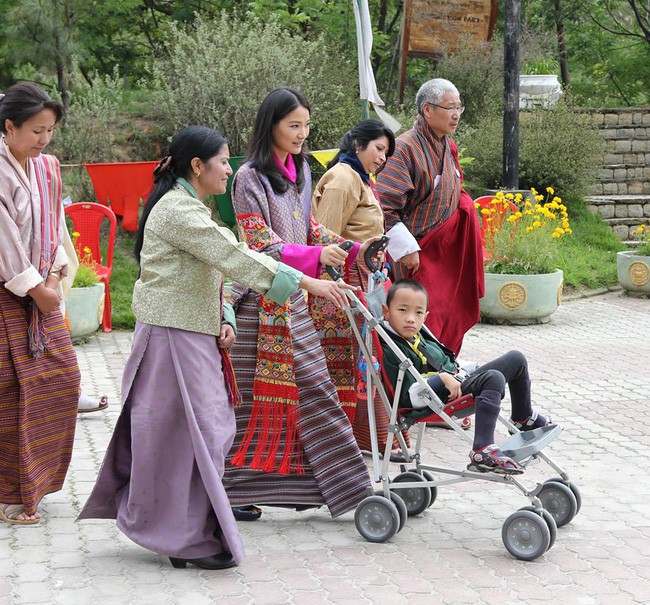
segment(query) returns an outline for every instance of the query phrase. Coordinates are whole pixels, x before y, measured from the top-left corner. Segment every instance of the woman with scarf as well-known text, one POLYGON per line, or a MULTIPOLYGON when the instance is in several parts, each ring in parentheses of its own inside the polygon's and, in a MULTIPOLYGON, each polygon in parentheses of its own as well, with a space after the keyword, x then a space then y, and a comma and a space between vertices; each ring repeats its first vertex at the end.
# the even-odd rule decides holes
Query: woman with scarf
POLYGON ((343 302, 344 295, 335 284, 312 278, 238 242, 230 230, 215 223, 203 201, 207 196, 223 194, 231 172, 227 139, 206 126, 189 126, 173 136, 169 155, 159 163, 137 236, 135 250, 141 271, 134 287, 133 308, 137 320, 131 353, 123 375, 122 394, 124 404, 95 486, 79 518, 115 518, 119 529, 134 542, 169 559, 174 567, 184 568, 188 563, 204 569, 223 569, 237 564, 244 558, 244 549, 222 482, 224 459, 232 443, 235 428, 233 405, 237 405, 237 386, 227 351, 235 341, 235 316, 223 296, 223 275, 228 275, 264 294, 269 303, 281 305, 297 288, 305 288, 314 295, 327 297, 336 308, 343 302))
POLYGON ((0 520, 14 525, 31 525, 40 522, 39 504, 44 496, 61 489, 71 458, 79 396, 80 376, 77 361, 60 307, 61 297, 59 282, 67 273, 67 257, 62 245, 65 226, 61 204, 61 180, 58 160, 53 156, 42 154, 64 112, 61 106, 34 83, 20 83, 11 87, 0 101, 0 317, 0 520))
MULTIPOLYGON (((325 355, 309 311, 309 304, 301 293, 294 294, 286 304, 280 306, 241 285, 234 285, 232 299, 236 312, 240 336, 232 354, 244 402, 236 411, 237 433, 223 481, 239 519, 252 520, 262 515, 257 505, 289 506, 300 509, 327 505, 333 517, 355 508, 370 486, 368 471, 353 436, 351 426, 341 405, 335 384, 328 371, 325 355)), ((310 127, 310 108, 304 96, 295 90, 280 88, 269 93, 260 106, 254 126, 249 159, 236 173, 233 188, 233 204, 241 237, 250 247, 315 277, 321 275, 324 265, 351 267, 374 238, 352 248, 348 254, 338 246, 345 239, 316 222, 311 215, 311 179, 304 146, 310 127)), ((354 375, 349 372, 345 378, 347 389, 354 389, 354 375)), ((341 354, 350 358, 353 351, 349 348, 341 354)), ((336 310, 330 305, 325 312, 336 310)))
MULTIPOLYGON (((317 184, 312 197, 312 212, 316 221, 347 239, 360 243, 369 237, 384 235, 384 219, 373 177, 379 173, 395 149, 395 138, 393 132, 377 119, 368 119, 361 122, 343 136, 339 145, 339 152, 328 165, 328 169, 317 184)), ((345 371, 351 371, 356 385, 359 379, 366 379, 358 369, 359 349, 343 310, 333 314, 314 313, 328 361, 331 373, 341 372, 340 364, 336 365, 335 355, 328 355, 333 344, 335 354, 339 341, 352 348, 351 367, 345 365, 345 371)), ((349 406, 354 434, 360 449, 370 451, 371 445, 365 387, 346 393, 357 401, 356 407, 349 406)), ((388 415, 378 395, 375 400, 375 410, 379 448, 383 452, 388 436, 388 415)), ((368 270, 362 263, 354 262, 344 276, 345 282, 368 291, 368 270)), ((360 330, 363 324, 362 317, 357 317, 360 330)), ((345 398, 346 392, 340 392, 338 397, 345 398)))

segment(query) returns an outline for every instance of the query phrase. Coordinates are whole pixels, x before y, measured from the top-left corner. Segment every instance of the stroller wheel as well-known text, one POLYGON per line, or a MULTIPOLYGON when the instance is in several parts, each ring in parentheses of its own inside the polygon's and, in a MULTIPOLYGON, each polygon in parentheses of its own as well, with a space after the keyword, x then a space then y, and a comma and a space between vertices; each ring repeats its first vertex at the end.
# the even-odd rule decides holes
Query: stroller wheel
MULTIPOLYGON (((409 516, 419 515, 426 510, 431 499, 431 489, 426 485, 422 487, 414 487, 402 488, 392 487, 391 490, 397 493, 402 499, 406 505, 409 516)), ((419 482, 425 482, 426 480, 423 476, 413 471, 409 471, 398 474, 393 480, 392 484, 419 482)))
POLYGON ((544 518, 534 512, 527 510, 519 510, 510 515, 504 523, 502 530, 502 540, 507 550, 517 559, 530 561, 536 559, 548 550, 550 543, 550 530, 544 518))
POLYGON ((577 512, 577 501, 571 489, 563 483, 551 481, 545 483, 537 496, 541 501, 543 506, 554 518, 558 528, 567 524, 573 519, 577 512))
MULTIPOLYGON (((407 510, 406 505, 400 496, 394 492, 390 490, 390 500, 396 505, 399 515, 400 521, 399 526, 397 531, 398 533, 402 530, 405 525, 408 514, 407 510)), ((382 489, 374 491, 375 496, 385 497, 382 489)))
POLYGON ((552 548, 556 539, 557 535, 557 526, 553 517, 547 510, 543 509, 537 509, 532 505, 526 505, 518 510, 525 510, 533 512, 543 517, 547 524, 550 532, 550 543, 548 549, 552 548))
POLYGON ((355 512, 355 525, 360 534, 368 541, 380 543, 388 540, 397 533, 400 523, 400 515, 396 505, 392 501, 380 496, 373 495, 368 497, 361 501, 355 512))
MULTIPOLYGON (((435 501, 437 497, 437 487, 434 486, 429 488, 431 493, 431 497, 427 508, 431 507, 435 501)), ((427 481, 435 481, 433 474, 426 470, 422 470, 422 474, 427 481)))
POLYGON ((573 482, 564 480, 560 477, 555 477, 543 482, 545 483, 554 482, 558 482, 568 486, 573 493, 576 499, 577 506, 576 515, 580 511, 582 502, 581 494, 577 486, 573 482))

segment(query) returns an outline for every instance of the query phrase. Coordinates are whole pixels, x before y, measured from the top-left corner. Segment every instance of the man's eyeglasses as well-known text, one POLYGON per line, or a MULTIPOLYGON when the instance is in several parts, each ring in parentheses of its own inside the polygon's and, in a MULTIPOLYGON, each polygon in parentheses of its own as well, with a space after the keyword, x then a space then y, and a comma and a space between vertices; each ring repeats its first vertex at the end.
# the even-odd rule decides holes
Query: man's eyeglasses
POLYGON ((441 105, 428 103, 432 106, 441 108, 445 110, 450 114, 458 113, 460 115, 465 111, 465 107, 464 106, 454 107, 445 107, 441 105))

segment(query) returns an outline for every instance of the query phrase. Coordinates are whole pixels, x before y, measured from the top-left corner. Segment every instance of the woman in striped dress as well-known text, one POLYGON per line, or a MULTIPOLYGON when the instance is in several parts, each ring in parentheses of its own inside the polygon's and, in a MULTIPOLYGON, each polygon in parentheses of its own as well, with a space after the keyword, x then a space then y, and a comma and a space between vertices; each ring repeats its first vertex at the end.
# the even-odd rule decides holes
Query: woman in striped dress
MULTIPOLYGON (((254 505, 269 505, 305 508, 327 505, 333 517, 355 508, 370 486, 368 471, 354 438, 349 420, 342 408, 304 295, 297 292, 286 305, 276 305, 250 290, 235 285, 231 301, 236 311, 239 338, 231 353, 244 403, 236 409, 237 433, 223 480, 229 497, 239 519, 255 519, 262 511, 254 505)), ((315 277, 321 274, 324 265, 351 265, 374 238, 345 252, 337 245, 344 239, 314 221, 311 215, 311 182, 303 144, 309 133, 310 110, 306 99, 293 89, 279 88, 268 94, 259 109, 254 128, 249 160, 237 171, 233 186, 233 202, 241 238, 251 247, 315 277)), ((352 356, 350 348, 341 355, 352 356)))
POLYGON ((67 257, 62 245, 64 224, 61 206, 61 182, 58 159, 42 154, 63 114, 62 107, 33 83, 21 83, 10 88, 0 102, 0 292, 0 521, 21 526, 40 522, 39 504, 44 496, 61 489, 71 458, 79 395, 80 376, 77 361, 60 307, 61 300, 59 280, 67 274, 67 257))

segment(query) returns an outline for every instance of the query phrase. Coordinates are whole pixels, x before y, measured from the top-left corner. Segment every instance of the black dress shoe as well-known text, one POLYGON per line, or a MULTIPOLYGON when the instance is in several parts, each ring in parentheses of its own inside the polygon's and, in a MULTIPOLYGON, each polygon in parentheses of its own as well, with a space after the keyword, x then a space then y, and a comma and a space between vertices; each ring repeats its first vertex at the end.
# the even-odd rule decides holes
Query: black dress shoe
POLYGON ((252 521, 256 520, 260 518, 262 514, 262 510, 258 507, 253 505, 241 507, 232 507, 232 511, 234 516, 236 520, 241 521, 252 521))
POLYGON ((223 552, 217 555, 193 559, 186 559, 169 557, 170 561, 174 568, 186 568, 187 562, 202 569, 212 570, 225 569, 233 567, 237 565, 235 561, 230 553, 223 552))

